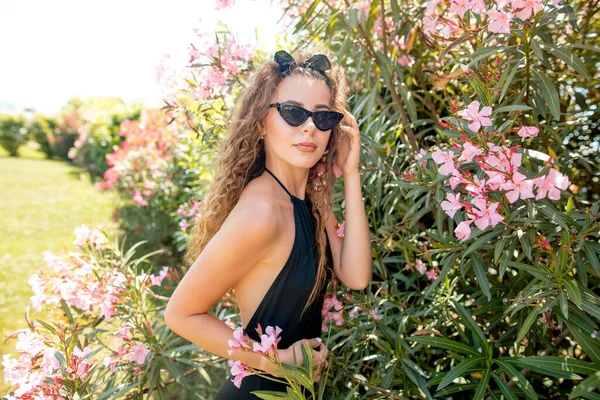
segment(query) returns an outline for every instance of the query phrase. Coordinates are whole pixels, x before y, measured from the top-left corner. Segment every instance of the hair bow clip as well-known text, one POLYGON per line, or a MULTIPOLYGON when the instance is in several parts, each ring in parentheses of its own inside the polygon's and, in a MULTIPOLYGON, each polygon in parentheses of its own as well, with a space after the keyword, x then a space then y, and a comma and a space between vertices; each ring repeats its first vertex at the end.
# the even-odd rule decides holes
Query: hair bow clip
POLYGON ((283 50, 275 52, 274 60, 280 65, 280 71, 284 77, 288 75, 294 67, 299 66, 305 68, 309 68, 318 72, 322 75, 326 77, 325 72, 331 68, 331 63, 325 55, 319 54, 314 55, 308 60, 299 64, 297 64, 291 55, 283 50))

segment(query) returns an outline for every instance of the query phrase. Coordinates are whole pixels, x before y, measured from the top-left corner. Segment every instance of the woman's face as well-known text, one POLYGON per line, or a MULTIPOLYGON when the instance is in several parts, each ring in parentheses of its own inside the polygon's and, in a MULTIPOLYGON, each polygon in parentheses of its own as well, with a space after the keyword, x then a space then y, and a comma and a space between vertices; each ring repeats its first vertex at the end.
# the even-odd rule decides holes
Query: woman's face
MULTIPOLYGON (((314 124, 311 116, 302 125, 295 127, 290 125, 283 120, 276 108, 271 108, 265 120, 265 149, 267 156, 272 162, 274 158, 294 166, 308 169, 312 167, 319 161, 327 147, 331 131, 321 131, 314 124), (312 151, 298 144, 305 142, 316 146, 312 151)), ((271 99, 271 103, 278 102, 299 105, 310 111, 330 110, 331 103, 330 89, 324 81, 312 79, 301 76, 288 76, 281 81, 274 95, 271 99)))

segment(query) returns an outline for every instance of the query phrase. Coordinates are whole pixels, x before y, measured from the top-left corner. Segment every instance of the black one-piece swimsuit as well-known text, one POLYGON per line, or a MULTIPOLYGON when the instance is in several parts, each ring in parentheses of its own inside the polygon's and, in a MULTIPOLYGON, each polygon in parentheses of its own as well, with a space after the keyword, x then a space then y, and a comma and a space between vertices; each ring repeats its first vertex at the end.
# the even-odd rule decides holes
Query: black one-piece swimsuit
MULTIPOLYGON (((315 220, 311 211, 312 205, 307 195, 304 200, 292 195, 272 172, 265 168, 290 197, 294 208, 295 237, 292 249, 288 259, 282 269, 273 282, 244 330, 251 339, 260 342, 260 338, 255 328, 260 324, 263 330, 268 326, 277 326, 282 329, 281 340, 278 344, 278 348, 285 349, 299 340, 320 337, 321 333, 322 318, 321 314, 325 287, 321 291, 320 296, 314 301, 302 316, 302 312, 308 300, 315 283, 318 264, 318 251, 315 244, 315 220)), ((239 389, 233 385, 231 374, 218 393, 217 400, 234 399, 239 400, 259 398, 251 391, 261 390, 280 391, 285 392, 287 385, 255 375, 245 377, 239 389)), ((331 251, 327 240, 328 267, 331 259, 331 251)))

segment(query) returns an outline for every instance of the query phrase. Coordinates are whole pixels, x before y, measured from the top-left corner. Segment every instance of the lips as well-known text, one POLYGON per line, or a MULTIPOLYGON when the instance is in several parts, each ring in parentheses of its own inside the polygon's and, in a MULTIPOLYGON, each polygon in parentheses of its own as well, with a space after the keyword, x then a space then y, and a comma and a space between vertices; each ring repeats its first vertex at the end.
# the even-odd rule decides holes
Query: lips
POLYGON ((295 144, 295 146, 301 146, 306 147, 317 148, 316 144, 309 142, 303 142, 295 144))

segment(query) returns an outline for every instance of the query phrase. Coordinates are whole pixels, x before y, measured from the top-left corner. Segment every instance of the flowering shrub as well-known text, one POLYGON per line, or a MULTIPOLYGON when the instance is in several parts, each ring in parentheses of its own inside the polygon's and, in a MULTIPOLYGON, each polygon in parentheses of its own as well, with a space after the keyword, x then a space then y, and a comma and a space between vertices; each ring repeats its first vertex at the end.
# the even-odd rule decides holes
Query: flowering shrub
POLYGON ((180 395, 186 396, 196 392, 205 393, 206 381, 185 378, 199 371, 209 383, 211 378, 191 353, 198 355, 196 346, 182 345, 182 340, 164 325, 162 314, 167 298, 162 295, 179 276, 173 268, 164 265, 157 272, 148 261, 153 254, 147 254, 138 258, 134 257, 135 246, 124 254, 100 231, 83 225, 75 230, 75 241, 78 251, 60 255, 44 252, 46 267, 29 279, 34 293, 31 299, 34 310, 47 312, 48 319, 29 321, 29 327, 11 335, 17 342, 18 358, 3 355, 4 380, 15 389, 8 398, 15 399, 50 398, 54 399, 93 398, 115 399, 126 397, 142 398, 158 391, 163 397, 175 378, 188 389, 178 388, 180 395), (176 363, 180 358, 187 359, 187 364, 176 363), (186 372, 180 369, 186 365, 190 367, 186 372))
POLYGON ((21 116, 5 114, 5 115, 0 115, 0 145, 13 157, 17 157, 19 147, 26 142, 28 138, 26 126, 26 120, 21 116))

